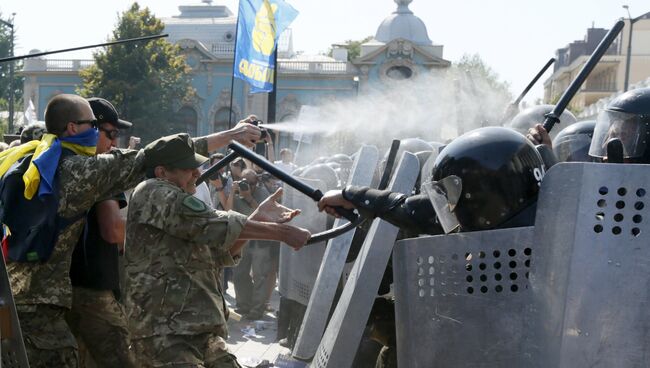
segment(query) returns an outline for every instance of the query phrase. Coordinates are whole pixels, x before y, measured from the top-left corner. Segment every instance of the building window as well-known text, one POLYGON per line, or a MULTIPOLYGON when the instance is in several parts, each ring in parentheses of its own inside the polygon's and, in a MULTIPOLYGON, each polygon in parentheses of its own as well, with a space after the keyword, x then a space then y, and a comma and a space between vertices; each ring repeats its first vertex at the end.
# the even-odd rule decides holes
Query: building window
POLYGON ((178 118, 185 132, 186 132, 191 136, 197 136, 198 128, 198 115, 195 109, 189 106, 183 106, 178 112, 178 118))
POLYGON ((413 73, 412 69, 406 66, 391 66, 386 72, 386 76, 394 80, 403 80, 408 79, 412 77, 413 73))
POLYGON ((227 107, 223 107, 218 110, 215 115, 213 126, 214 132, 217 132, 227 130, 229 126, 229 112, 231 116, 230 121, 232 127, 238 122, 236 114, 227 107))

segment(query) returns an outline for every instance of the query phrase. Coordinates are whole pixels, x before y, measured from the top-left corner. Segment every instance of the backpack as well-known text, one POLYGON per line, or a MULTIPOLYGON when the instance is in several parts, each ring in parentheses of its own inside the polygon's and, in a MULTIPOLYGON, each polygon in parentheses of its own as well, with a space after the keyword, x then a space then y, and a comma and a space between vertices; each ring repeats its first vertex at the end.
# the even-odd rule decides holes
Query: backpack
MULTIPOLYGON (((41 198, 36 194, 30 201, 24 197, 24 186, 23 175, 28 169, 33 154, 29 154, 16 162, 0 179, 0 221, 3 225, 2 251, 6 259, 16 262, 45 262, 50 258, 61 230, 83 217, 85 213, 79 215, 72 219, 63 218, 57 214, 59 200, 58 191, 54 190, 52 194, 41 198)), ((58 188, 58 173, 55 177, 54 187, 58 188)))

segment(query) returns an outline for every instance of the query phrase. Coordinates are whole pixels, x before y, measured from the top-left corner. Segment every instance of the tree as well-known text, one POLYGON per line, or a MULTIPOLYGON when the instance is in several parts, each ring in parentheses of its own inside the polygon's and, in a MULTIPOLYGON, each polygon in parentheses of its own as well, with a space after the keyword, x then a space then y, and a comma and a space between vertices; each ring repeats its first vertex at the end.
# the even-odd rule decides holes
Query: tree
POLYGON ((454 63, 454 67, 463 71, 469 71, 474 76, 483 80, 496 92, 512 97, 510 90, 510 84, 505 81, 501 81, 499 76, 491 67, 486 64, 478 54, 464 54, 458 62, 454 63))
MULTIPOLYGON (((373 39, 373 36, 368 36, 361 40, 348 40, 344 42, 343 47, 348 50, 348 61, 351 61, 357 58, 361 55, 361 45, 373 39)), ((328 51, 328 56, 332 57, 333 51, 332 47, 328 51)))
MULTIPOLYGON (((9 108, 9 103, 11 91, 10 66, 12 62, 0 63, 0 111, 7 111, 9 108)), ((16 120, 16 113, 22 110, 22 105, 24 77, 18 73, 22 66, 22 62, 14 62, 14 78, 13 82, 14 92, 14 123, 16 120)), ((11 28, 0 22, 0 57, 9 57, 11 54, 11 28)), ((7 120, 3 118, 0 127, 0 133, 4 133, 6 128, 7 120)), ((0 19, 7 21, 9 19, 4 19, 0 12, 0 19)), ((16 41, 14 31, 14 42, 16 41)))
POLYGON ((468 104, 463 104, 463 113, 466 117, 465 125, 467 129, 496 124, 500 122, 504 119, 504 111, 511 102, 513 98, 509 88, 509 83, 501 81, 497 73, 483 61, 478 54, 469 55, 465 53, 458 62, 454 63, 451 71, 455 74, 458 81, 459 89, 458 94, 463 97, 461 100, 471 102, 468 104))
MULTIPOLYGON (((134 123, 133 134, 141 137, 144 143, 165 135, 186 130, 178 117, 177 112, 182 105, 183 101, 192 97, 194 92, 189 83, 189 68, 180 52, 180 48, 162 39, 110 46, 94 54, 95 64, 80 73, 83 80, 83 86, 78 92, 83 96, 88 97, 95 96, 104 98, 112 102, 123 117, 134 123)), ((123 39, 162 34, 164 24, 152 14, 148 8, 142 8, 135 2, 129 9, 120 15, 116 29, 112 32, 113 39, 123 39)))

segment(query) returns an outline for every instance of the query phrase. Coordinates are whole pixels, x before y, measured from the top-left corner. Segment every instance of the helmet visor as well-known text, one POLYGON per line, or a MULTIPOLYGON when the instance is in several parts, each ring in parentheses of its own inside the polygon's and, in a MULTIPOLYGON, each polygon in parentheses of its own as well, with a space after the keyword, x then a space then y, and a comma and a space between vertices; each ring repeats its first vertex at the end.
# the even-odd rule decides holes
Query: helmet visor
POLYGON ((620 139, 623 146, 623 150, 624 158, 635 158, 643 156, 646 149, 649 131, 641 116, 636 114, 606 110, 599 114, 594 132, 594 136, 589 151, 589 156, 603 158, 607 157, 607 145, 610 140, 615 138, 620 139))
POLYGON ((560 162, 590 162, 592 160, 588 153, 592 139, 591 134, 584 134, 567 136, 563 138, 559 137, 553 144, 553 151, 560 162))
POLYGON ((435 211, 437 218, 445 233, 449 233, 460 229, 460 223, 456 215, 455 210, 462 188, 462 182, 460 178, 452 175, 440 181, 429 181, 422 184, 421 191, 426 193, 435 211))

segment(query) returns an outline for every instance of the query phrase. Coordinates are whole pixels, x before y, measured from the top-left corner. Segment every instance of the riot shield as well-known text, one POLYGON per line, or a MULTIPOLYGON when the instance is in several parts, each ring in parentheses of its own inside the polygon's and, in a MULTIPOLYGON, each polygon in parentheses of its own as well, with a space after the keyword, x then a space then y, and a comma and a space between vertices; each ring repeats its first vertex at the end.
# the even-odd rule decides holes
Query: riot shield
POLYGON ((540 314, 545 323, 540 331, 553 343, 548 346, 546 355, 556 357, 556 361, 549 361, 547 366, 560 367, 647 367, 650 361, 650 238, 649 214, 647 207, 650 189, 650 165, 563 163, 555 166, 547 173, 540 192, 535 227, 536 248, 532 270, 531 283, 539 296, 540 314))
MULTIPOLYGON (((329 241, 322 260, 315 283, 299 333, 292 353, 294 357, 305 360, 310 359, 314 356, 326 325, 329 314, 345 262, 355 231, 350 231, 329 241)), ((377 148, 373 146, 363 146, 357 155, 347 185, 370 186, 377 163, 379 154, 377 148)), ((334 228, 349 222, 344 219, 337 219, 334 224, 334 228)))
MULTIPOLYGON (((350 367, 352 363, 359 344, 389 258, 399 229, 391 224, 380 219, 376 219, 371 226, 346 284, 312 362, 310 366, 321 368, 325 367, 342 368, 350 367)), ((388 189, 397 192, 410 194, 412 190, 419 171, 419 162, 415 155, 405 152, 394 174, 388 189)))
POLYGON ((538 341, 532 333, 536 319, 531 315, 534 310, 534 300, 528 280, 532 253, 533 227, 516 228, 422 237, 403 240, 396 243, 393 253, 393 264, 398 363, 400 367, 418 368, 445 367, 547 367, 539 357, 538 341))
MULTIPOLYGON (((282 296, 306 306, 308 304, 311 293, 325 250, 325 242, 320 242, 303 247, 298 253, 285 244, 281 244, 280 253, 279 282, 279 290, 282 296)), ((285 184, 283 203, 290 208, 301 210, 301 214, 292 220, 291 224, 300 227, 307 229, 313 234, 325 231, 327 226, 327 214, 318 212, 318 208, 312 199, 285 184)), ((326 191, 325 184, 319 180, 300 178, 300 180, 324 192, 326 191)))
POLYGON ((4 259, 1 251, 0 254, 0 350, 1 356, 0 367, 9 368, 17 367, 22 368, 28 368, 29 366, 25 347, 14 301, 4 259))

